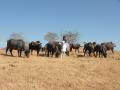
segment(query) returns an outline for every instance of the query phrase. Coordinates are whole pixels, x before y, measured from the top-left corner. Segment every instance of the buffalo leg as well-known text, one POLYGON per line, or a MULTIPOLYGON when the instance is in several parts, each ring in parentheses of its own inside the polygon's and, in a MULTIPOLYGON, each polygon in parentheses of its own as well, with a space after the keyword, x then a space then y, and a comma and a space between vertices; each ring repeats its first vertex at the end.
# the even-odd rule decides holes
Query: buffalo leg
POLYGON ((89 57, 91 55, 91 51, 89 51, 89 57))
POLYGON ((45 55, 47 55, 47 50, 45 50, 45 55))
POLYGON ((21 56, 22 51, 20 49, 20 58, 21 56))
POLYGON ((21 52, 23 51, 19 50, 18 51, 18 57, 21 57, 21 52))
POLYGON ((39 54, 40 50, 37 50, 37 56, 39 56, 39 54))
POLYGON ((6 56, 9 48, 7 46, 6 51, 6 56))
POLYGON ((78 52, 79 54, 79 49, 77 50, 78 52))
POLYGON ((95 54, 94 52, 95 57, 99 56, 98 55, 98 51, 97 50, 95 54))
POLYGON ((99 58, 101 57, 101 52, 98 52, 99 58))
POLYGON ((11 56, 13 56, 12 51, 12 49, 10 49, 11 56))
POLYGON ((47 56, 49 57, 49 49, 47 52, 47 56))
POLYGON ((114 53, 114 49, 113 48, 111 49, 112 53, 114 53))
POLYGON ((20 51, 18 49, 18 58, 19 56, 20 51))
POLYGON ((76 50, 75 48, 75 52, 76 54, 76 50))
POLYGON ((54 51, 52 51, 52 58, 54 54, 54 51))
POLYGON ((84 57, 86 55, 86 51, 88 50, 84 50, 84 57))
POLYGON ((31 56, 33 54, 33 50, 31 48, 31 56))

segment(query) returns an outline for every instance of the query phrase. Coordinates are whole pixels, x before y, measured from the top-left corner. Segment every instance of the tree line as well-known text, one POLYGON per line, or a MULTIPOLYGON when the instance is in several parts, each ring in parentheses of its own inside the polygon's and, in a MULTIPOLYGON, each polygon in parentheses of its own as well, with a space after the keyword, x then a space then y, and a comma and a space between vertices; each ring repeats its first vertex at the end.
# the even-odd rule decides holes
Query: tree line
MULTIPOLYGON (((55 41, 61 41, 63 36, 66 36, 67 42, 70 43, 79 43, 80 41, 80 34, 77 32, 70 31, 68 32, 64 32, 60 34, 53 32, 49 32, 45 34, 44 39, 45 40, 48 42, 55 41)), ((9 35, 9 39, 23 39, 24 41, 25 38, 23 34, 24 33, 12 33, 9 35)))

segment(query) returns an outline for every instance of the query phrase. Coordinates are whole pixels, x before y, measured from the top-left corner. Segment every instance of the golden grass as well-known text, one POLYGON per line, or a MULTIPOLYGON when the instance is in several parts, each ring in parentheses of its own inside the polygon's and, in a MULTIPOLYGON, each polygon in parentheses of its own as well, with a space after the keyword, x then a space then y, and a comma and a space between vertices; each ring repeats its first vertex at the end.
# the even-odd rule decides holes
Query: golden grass
MULTIPOLYGON (((0 90, 120 90, 120 53, 118 52, 114 53, 116 54, 109 55, 109 57, 105 59, 105 58, 84 57, 83 56, 79 54, 77 55, 81 57, 78 57, 73 53, 72 52, 70 57, 65 56, 63 59, 57 58, 44 57, 40 56, 38 58, 35 54, 31 56, 29 57, 31 58, 24 58, 5 56, 4 53, 5 52, 4 50, 0 50, 1 55, 0 56, 0 90)), ((17 55, 14 51, 14 55, 17 56, 17 55)))

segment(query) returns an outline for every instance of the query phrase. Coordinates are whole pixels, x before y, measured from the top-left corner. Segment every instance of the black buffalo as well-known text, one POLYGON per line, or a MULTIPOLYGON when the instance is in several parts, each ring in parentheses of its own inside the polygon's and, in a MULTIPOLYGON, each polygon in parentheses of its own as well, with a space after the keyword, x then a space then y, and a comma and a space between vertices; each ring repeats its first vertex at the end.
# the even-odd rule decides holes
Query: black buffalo
POLYGON ((72 49, 75 49, 75 53, 77 50, 79 54, 79 50, 81 46, 79 45, 81 44, 70 44, 70 51, 72 51, 72 49))
POLYGON ((99 53, 99 57, 104 56, 106 59, 107 55, 107 50, 106 46, 101 44, 97 44, 94 48, 94 56, 95 54, 96 58, 99 53))
POLYGON ((45 45, 48 58, 51 54, 52 58, 54 54, 56 56, 54 57, 59 57, 59 56, 61 53, 62 46, 61 45, 59 42, 53 41, 54 42, 50 42, 45 45))
POLYGON ((40 44, 43 44, 39 42, 41 41, 35 41, 37 42, 31 41, 33 42, 29 43, 29 49, 31 52, 31 56, 34 49, 35 50, 37 51, 37 57, 39 54, 41 47, 42 49, 42 45, 40 44))
POLYGON ((101 43, 101 45, 106 45, 104 46, 108 49, 106 50, 111 50, 113 54, 114 52, 114 48, 117 46, 112 42, 104 42, 106 43, 101 43))
POLYGON ((84 54, 84 57, 87 53, 87 51, 90 57, 91 53, 95 52, 94 51, 94 44, 90 42, 89 43, 85 43, 84 46, 83 50, 84 54))
POLYGON ((7 41, 6 55, 7 55, 8 49, 13 57, 12 51, 15 50, 19 51, 18 52, 18 56, 21 57, 22 50, 23 52, 24 50, 25 56, 29 57, 29 49, 25 44, 25 42, 21 39, 17 40, 15 39, 11 39, 7 41))

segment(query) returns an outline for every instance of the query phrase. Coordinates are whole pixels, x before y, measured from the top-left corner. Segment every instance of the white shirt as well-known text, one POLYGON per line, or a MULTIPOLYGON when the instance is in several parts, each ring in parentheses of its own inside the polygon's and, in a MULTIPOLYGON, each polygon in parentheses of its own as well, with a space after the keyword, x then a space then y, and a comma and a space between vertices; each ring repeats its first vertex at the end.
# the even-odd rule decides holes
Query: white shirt
POLYGON ((64 41, 62 41, 62 52, 66 52, 68 47, 69 47, 69 44, 64 41))

